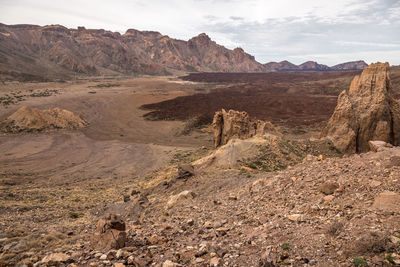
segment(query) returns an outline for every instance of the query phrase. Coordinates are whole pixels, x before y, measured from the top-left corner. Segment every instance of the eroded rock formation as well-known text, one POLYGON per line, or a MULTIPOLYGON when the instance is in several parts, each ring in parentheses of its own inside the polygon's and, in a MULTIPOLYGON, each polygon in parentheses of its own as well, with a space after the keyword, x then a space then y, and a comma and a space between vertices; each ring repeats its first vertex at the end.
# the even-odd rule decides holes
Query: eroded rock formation
POLYGON ((37 132, 55 129, 75 129, 83 127, 87 125, 87 122, 79 115, 77 115, 70 111, 58 108, 56 108, 45 110, 41 110, 34 108, 26 107, 22 107, 6 119, 0 123, 0 131, 8 133, 31 132, 37 132))
POLYGON ((223 108, 222 110, 215 113, 213 120, 214 142, 214 146, 217 147, 224 145, 232 138, 245 139, 258 135, 262 135, 266 132, 272 132, 277 133, 276 129, 270 122, 258 120, 250 120, 249 116, 247 112, 241 112, 233 110, 226 112, 223 108))
POLYGON ((117 249, 121 248, 125 246, 126 238, 126 231, 125 233, 126 227, 125 223, 118 215, 112 214, 106 214, 104 218, 99 220, 98 222, 96 231, 92 237, 92 243, 95 248, 102 250, 107 251, 111 249, 117 249))
POLYGON ((364 70, 360 76, 356 76, 353 80, 348 91, 343 91, 338 98, 338 103, 332 116, 322 134, 323 137, 327 137, 332 140, 335 146, 340 150, 345 153, 365 152, 369 150, 369 141, 374 140, 382 141, 396 145, 400 145, 400 103, 393 98, 389 73, 389 63, 377 63, 371 65, 364 70))

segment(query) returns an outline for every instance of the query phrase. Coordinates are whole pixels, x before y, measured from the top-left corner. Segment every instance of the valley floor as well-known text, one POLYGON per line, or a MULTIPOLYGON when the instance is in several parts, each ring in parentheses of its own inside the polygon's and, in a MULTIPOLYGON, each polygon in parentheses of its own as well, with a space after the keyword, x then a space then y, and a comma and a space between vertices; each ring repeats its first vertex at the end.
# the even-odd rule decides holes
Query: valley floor
MULTIPOLYGON (((302 163, 280 171, 266 172, 246 168, 225 170, 213 168, 203 170, 186 179, 175 179, 177 163, 191 162, 207 154, 212 148, 212 134, 208 128, 198 128, 186 135, 181 133, 186 124, 181 121, 148 121, 142 116, 149 111, 139 108, 144 105, 190 95, 199 92, 212 92, 222 86, 217 83, 203 83, 187 82, 168 77, 145 77, 125 80, 68 82, 64 83, 11 83, 0 86, 0 120, 24 105, 41 108, 61 107, 82 115, 91 124, 82 130, 24 134, 0 135, 0 256, 0 266, 39 263, 47 254, 66 253, 68 260, 63 264, 73 266, 116 266, 120 263, 130 266, 247 266, 353 266, 355 261, 372 266, 389 266, 400 259, 400 149, 396 147, 380 152, 333 158, 306 156, 302 163), (127 246, 120 251, 96 251, 89 240, 99 220, 107 211, 116 212, 121 210, 132 210, 126 216, 128 239, 127 246), (174 196, 186 190, 193 193, 166 208, 166 203, 174 196)), ((320 124, 316 126, 298 127, 282 125, 282 130, 294 140, 317 137, 320 124)))

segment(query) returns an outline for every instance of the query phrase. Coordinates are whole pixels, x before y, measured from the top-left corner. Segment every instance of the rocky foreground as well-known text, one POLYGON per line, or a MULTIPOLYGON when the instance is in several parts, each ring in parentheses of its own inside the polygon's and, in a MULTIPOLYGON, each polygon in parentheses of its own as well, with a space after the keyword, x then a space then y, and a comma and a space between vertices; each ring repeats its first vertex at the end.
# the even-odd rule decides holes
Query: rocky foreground
MULTIPOLYGON (((164 267, 177 266, 391 266, 400 265, 400 147, 393 146, 398 144, 398 101, 392 98, 387 64, 377 63, 367 68, 360 77, 355 78, 349 90, 342 93, 327 129, 327 138, 302 140, 297 136, 291 140, 269 122, 250 119, 247 113, 230 110, 217 112, 212 125, 215 150, 204 156, 204 151, 197 156, 179 157, 167 167, 131 183, 121 177, 114 177, 96 194, 91 193, 91 198, 115 199, 115 191, 111 197, 107 191, 112 183, 120 183, 122 197, 117 202, 90 206, 92 199, 87 198, 83 204, 78 198, 73 205, 66 200, 72 193, 58 192, 62 197, 52 194, 57 201, 51 211, 55 213, 65 205, 78 206, 90 210, 91 215, 75 225, 71 222, 79 217, 79 213, 69 213, 69 220, 59 221, 51 229, 58 232, 46 233, 46 229, 31 229, 25 222, 21 233, 33 232, 25 240, 12 232, 26 215, 22 207, 4 206, 5 213, 13 215, 3 217, 6 222, 0 222, 5 233, 0 240, 0 266, 160 266, 164 267), (132 187, 129 193, 125 194, 127 188, 125 183, 132 187), (349 154, 356 151, 365 152, 360 154, 349 154)), ((48 214, 43 214, 41 202, 35 204, 37 213, 28 206, 35 223, 48 220, 48 214)), ((20 191, 9 192, 6 198, 28 197, 20 191)), ((43 199, 47 206, 54 204, 43 199)), ((66 218, 58 215, 54 219, 66 218)), ((94 185, 89 190, 97 190, 94 185)))
MULTIPOLYGON (((181 176, 172 180, 168 179, 149 190, 133 190, 131 196, 125 196, 125 203, 111 206, 103 213, 118 212, 122 216, 113 218, 109 217, 97 226, 88 226, 71 250, 58 248, 33 255, 27 253, 22 256, 24 265, 49 266, 54 264, 75 266, 278 266, 282 264, 292 266, 368 266, 392 266, 400 263, 400 148, 381 148, 379 152, 372 152, 340 158, 306 157, 303 163, 283 171, 269 173, 245 170, 215 170, 181 176)), ((3 246, 3 253, 14 251, 12 246, 3 246)))

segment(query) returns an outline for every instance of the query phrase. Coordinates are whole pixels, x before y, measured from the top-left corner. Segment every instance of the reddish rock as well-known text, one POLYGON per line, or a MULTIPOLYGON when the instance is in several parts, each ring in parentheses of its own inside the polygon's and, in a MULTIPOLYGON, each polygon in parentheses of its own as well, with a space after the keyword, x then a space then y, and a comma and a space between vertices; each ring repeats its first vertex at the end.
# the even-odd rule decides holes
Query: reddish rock
POLYGON ((92 243, 95 248, 100 250, 107 251, 114 249, 119 249, 125 246, 126 238, 126 231, 125 233, 126 226, 124 222, 117 215, 111 214, 106 214, 104 219, 100 219, 98 222, 96 231, 92 238, 92 243))
POLYGON ((393 212, 400 212, 400 196, 398 193, 392 192, 383 192, 378 195, 375 199, 373 206, 375 209, 393 212))
POLYGON ((247 112, 242 112, 231 110, 227 112, 223 109, 215 113, 212 124, 214 133, 214 146, 217 147, 227 144, 229 140, 235 138, 242 139, 246 139, 257 135, 261 135, 267 132, 272 132, 276 134, 277 132, 276 128, 269 122, 258 120, 250 120, 249 116, 247 112))
POLYGON ((194 175, 194 167, 190 164, 179 164, 178 167, 178 179, 186 179, 194 175))
POLYGON ((240 48, 231 50, 219 45, 203 33, 187 41, 177 40, 157 32, 145 31, 140 31, 132 29, 127 30, 125 34, 103 30, 86 29, 82 27, 75 29, 68 29, 60 25, 52 26, 18 25, 19 26, 0 24, 0 44, 3 50, 4 57, 2 61, 5 68, 27 73, 46 73, 52 76, 59 76, 63 77, 77 73, 85 75, 112 74, 124 73, 167 74, 169 70, 220 72, 260 72, 264 70, 263 65, 257 62, 254 57, 246 53, 240 48), (30 61, 22 60, 29 57, 30 61), (15 56, 17 51, 19 56, 15 56))
POLYGON ((378 140, 395 145, 400 145, 400 105, 399 101, 395 100, 392 94, 392 89, 389 72, 389 63, 377 63, 371 65, 364 70, 361 75, 354 78, 348 91, 343 91, 338 98, 338 103, 334 112, 322 134, 323 137, 327 137, 332 140, 335 146, 341 151, 345 153, 366 152, 370 149, 368 142, 372 140, 378 140))

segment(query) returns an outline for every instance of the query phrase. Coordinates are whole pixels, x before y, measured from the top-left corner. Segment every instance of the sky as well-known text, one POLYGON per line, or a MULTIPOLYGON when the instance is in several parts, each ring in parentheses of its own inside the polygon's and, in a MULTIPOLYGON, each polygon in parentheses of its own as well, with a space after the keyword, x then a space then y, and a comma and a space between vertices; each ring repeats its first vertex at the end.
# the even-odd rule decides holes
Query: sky
POLYGON ((253 56, 261 63, 287 60, 296 64, 310 60, 331 66, 343 62, 358 60, 365 60, 368 64, 377 61, 389 62, 393 65, 400 65, 400 0, 224 0, 77 0, 0 0, 0 22, 7 24, 34 24, 41 25, 60 24, 70 28, 81 26, 93 29, 104 29, 124 33, 128 28, 157 31, 172 38, 187 40, 203 32, 209 35, 212 40, 231 49, 240 47, 253 56))

